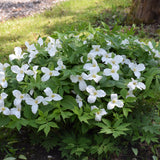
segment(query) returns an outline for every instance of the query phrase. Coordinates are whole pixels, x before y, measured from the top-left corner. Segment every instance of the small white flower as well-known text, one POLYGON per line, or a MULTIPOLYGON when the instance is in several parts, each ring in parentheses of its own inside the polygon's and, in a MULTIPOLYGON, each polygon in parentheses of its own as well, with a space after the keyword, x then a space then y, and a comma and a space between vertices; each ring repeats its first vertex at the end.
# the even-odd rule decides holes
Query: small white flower
POLYGON ((111 57, 112 57, 112 53, 107 53, 107 52, 101 56, 103 57, 101 58, 102 62, 105 62, 105 64, 109 64, 107 63, 109 62, 111 57))
POLYGON ((102 76, 100 76, 97 74, 97 70, 95 69, 96 70, 91 70, 89 75, 88 75, 84 73, 82 73, 82 77, 86 80, 94 80, 97 84, 102 78, 102 76))
POLYGON ((123 62, 122 60, 121 64, 126 64, 128 65, 132 62, 130 60, 126 58, 126 55, 121 55, 123 58, 123 62))
POLYGON ((76 76, 72 75, 71 74, 70 78, 73 83, 75 83, 79 82, 79 88, 81 91, 85 91, 87 86, 86 82, 84 80, 83 73, 80 75, 74 75, 76 76))
POLYGON ((129 89, 129 92, 128 90, 126 98, 131 97, 135 97, 134 93, 133 95, 133 90, 129 89))
POLYGON ((124 39, 126 40, 122 40, 121 45, 125 45, 129 44, 129 43, 128 39, 124 39))
POLYGON ((90 94, 87 100, 89 103, 94 103, 96 101, 97 97, 99 98, 107 96, 106 95, 106 93, 102 90, 96 90, 93 86, 89 85, 88 87, 87 85, 86 91, 90 94))
POLYGON ((123 62, 123 57, 119 55, 116 55, 114 58, 110 58, 108 62, 108 63, 104 63, 107 64, 109 63, 110 64, 113 66, 115 66, 116 64, 116 66, 123 62))
POLYGON ((3 63, 5 64, 0 63, 0 72, 5 72, 6 68, 10 66, 8 63, 3 63))
POLYGON ((135 76, 139 79, 141 75, 140 71, 144 71, 145 69, 145 68, 144 64, 142 64, 130 63, 129 66, 132 71, 133 71, 135 76))
POLYGON ((100 69, 96 60, 94 59, 92 59, 92 63, 87 63, 82 67, 85 69, 91 71, 92 70, 96 70, 97 73, 98 71, 99 73, 100 69))
POLYGON ((44 74, 45 73, 41 78, 41 79, 43 82, 49 80, 51 76, 59 76, 60 73, 58 71, 54 70, 51 71, 51 70, 45 67, 42 67, 41 70, 44 74))
POLYGON ((19 120, 21 116, 21 105, 17 105, 19 106, 16 106, 16 108, 11 108, 10 113, 10 115, 15 115, 19 120))
POLYGON ((82 99, 78 94, 76 97, 76 101, 78 104, 78 105, 80 109, 83 105, 82 99))
POLYGON ((62 98, 59 94, 53 93, 51 89, 48 87, 44 90, 45 93, 48 97, 45 98, 45 100, 51 102, 49 101, 55 100, 53 101, 58 101, 62 100, 62 98))
POLYGON ((113 109, 116 105, 118 108, 122 108, 124 105, 123 101, 122 100, 118 100, 118 95, 116 94, 111 94, 111 101, 108 103, 107 108, 109 110, 113 109))
POLYGON ((8 84, 7 80, 5 78, 5 73, 4 72, 0 72, 0 86, 2 86, 2 88, 7 88, 8 84))
POLYGON ((40 37, 38 40, 38 43, 41 47, 43 44, 43 39, 40 37))
POLYGON ((25 72, 26 74, 29 67, 29 65, 25 64, 23 65, 22 65, 21 69, 19 66, 15 65, 11 66, 12 73, 13 72, 17 74, 16 78, 18 82, 19 80, 19 82, 23 80, 24 78, 25 72))
POLYGON ((99 109, 95 106, 91 106, 91 110, 98 109, 98 110, 95 114, 95 120, 97 121, 101 121, 102 117, 103 116, 107 114, 108 113, 104 110, 106 109, 99 109))
POLYGON ((111 41, 107 40, 106 39, 107 45, 107 46, 111 46, 112 45, 111 41))
POLYGON ((127 84, 129 85, 127 85, 130 90, 134 90, 136 88, 141 89, 139 90, 146 89, 146 87, 144 83, 140 82, 137 82, 139 81, 132 79, 134 78, 130 78, 133 80, 127 84))
POLYGON ((106 51, 102 48, 100 48, 100 45, 92 45, 92 47, 93 49, 89 52, 92 53, 95 55, 101 56, 102 55, 106 53, 106 51))
POLYGON ((0 109, 0 114, 1 112, 5 115, 10 115, 10 111, 9 108, 5 107, 6 106, 1 106, 0 109))
POLYGON ((37 72, 38 66, 33 66, 33 71, 31 70, 29 70, 25 73, 28 75, 32 75, 35 80, 36 80, 37 72))
POLYGON ((11 61, 15 59, 18 59, 19 60, 23 58, 25 57, 23 56, 27 53, 23 53, 22 55, 22 49, 20 47, 16 47, 14 48, 15 54, 13 54, 9 55, 10 62, 11 61))
POLYGON ((66 66, 64 65, 62 60, 60 59, 58 59, 57 64, 59 66, 54 69, 58 71, 60 70, 65 69, 66 69, 66 66))
POLYGON ((26 98, 25 100, 27 104, 32 106, 31 109, 33 114, 36 114, 38 110, 38 106, 39 108, 38 104, 40 104, 44 99, 44 97, 40 96, 39 96, 34 99, 30 97, 26 98))
POLYGON ((6 99, 8 95, 9 94, 7 94, 3 92, 0 94, 0 106, 4 106, 4 99, 6 99))
POLYGON ((113 79, 117 81, 119 80, 119 74, 116 72, 119 70, 119 66, 117 65, 118 66, 114 65, 113 64, 112 69, 106 68, 105 70, 104 68, 103 75, 108 76, 112 76, 113 79))
POLYGON ((15 106, 19 106, 21 103, 23 99, 24 101, 27 95, 26 94, 22 94, 19 90, 13 90, 12 93, 14 95, 15 99, 14 100, 14 104, 15 106))

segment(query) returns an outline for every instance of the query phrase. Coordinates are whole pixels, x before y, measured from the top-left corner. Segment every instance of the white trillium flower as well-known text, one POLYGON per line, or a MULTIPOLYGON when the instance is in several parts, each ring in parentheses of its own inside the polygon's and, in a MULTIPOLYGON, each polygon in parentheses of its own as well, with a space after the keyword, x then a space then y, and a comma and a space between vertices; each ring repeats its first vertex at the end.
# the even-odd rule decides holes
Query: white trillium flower
POLYGON ((97 121, 101 121, 102 117, 103 116, 107 114, 108 113, 104 110, 106 109, 99 109, 95 106, 91 106, 91 110, 97 109, 100 110, 96 112, 95 115, 95 120, 97 121))
POLYGON ((87 86, 86 81, 85 83, 83 73, 80 75, 71 75, 70 78, 73 83, 75 83, 79 82, 79 88, 81 91, 85 91, 87 86))
POLYGON ((134 93, 133 95, 133 90, 129 89, 129 92, 128 90, 126 98, 131 97, 135 97, 134 93))
POLYGON ((128 59, 127 60, 126 55, 121 55, 123 58, 123 62, 122 60, 121 64, 125 64, 129 65, 131 63, 130 59, 128 59))
POLYGON ((19 82, 23 80, 24 78, 25 72, 26 74, 29 67, 29 65, 27 64, 23 64, 25 65, 22 65, 21 69, 19 66, 15 65, 11 66, 12 73, 13 72, 17 74, 16 78, 18 82, 19 80, 19 82))
POLYGON ((38 40, 38 43, 41 47, 43 44, 43 39, 40 37, 38 40))
POLYGON ((19 106, 21 103, 23 99, 24 101, 27 96, 27 94, 23 94, 18 90, 13 90, 12 93, 14 95, 15 99, 14 100, 14 104, 15 106, 19 106))
POLYGON ((82 73, 82 77, 86 80, 94 80, 97 84, 102 78, 102 76, 100 76, 97 74, 97 70, 95 69, 96 70, 91 70, 89 75, 88 75, 84 73, 82 73))
POLYGON ((59 66, 54 69, 58 71, 60 70, 65 69, 66 69, 66 66, 64 65, 62 60, 60 59, 58 59, 57 64, 59 66))
POLYGON ((112 45, 111 41, 107 40, 106 39, 107 45, 107 46, 111 46, 112 45))
POLYGON ((6 68, 10 66, 8 63, 3 63, 5 64, 0 63, 0 72, 5 72, 6 68))
POLYGON ((32 106, 31 109, 33 114, 36 114, 38 110, 38 106, 39 108, 38 104, 40 104, 44 99, 44 97, 40 96, 39 96, 34 99, 30 97, 26 98, 25 101, 27 104, 32 106))
POLYGON ((55 100, 53 101, 58 101, 62 100, 62 98, 59 94, 53 93, 51 89, 48 87, 44 90, 45 93, 48 97, 45 98, 45 100, 51 102, 49 101, 55 100))
POLYGON ((82 98, 78 95, 76 95, 76 101, 78 104, 78 105, 80 109, 83 105, 82 98))
POLYGON ((49 36, 47 37, 50 39, 50 43, 58 48, 62 48, 60 40, 58 39, 55 40, 55 39, 49 36))
POLYGON ((103 57, 101 58, 102 62, 105 62, 105 64, 109 64, 107 63, 109 62, 111 57, 112 57, 112 53, 107 53, 107 52, 101 56, 103 57))
POLYGON ((128 39, 124 39, 126 40, 122 40, 121 45, 125 45, 129 44, 129 43, 128 39))
POLYGON ((48 55, 49 53, 50 57, 54 57, 57 51, 58 51, 56 47, 57 46, 54 46, 50 43, 48 43, 48 45, 46 49, 47 52, 48 50, 48 55))
POLYGON ((140 71, 144 71, 145 69, 145 68, 144 64, 142 64, 130 63, 129 66, 132 71, 133 71, 135 76, 139 79, 141 75, 140 71))
POLYGON ((108 68, 104 69, 103 74, 103 75, 108 76, 112 76, 113 79, 117 81, 119 80, 119 74, 116 72, 119 70, 119 66, 117 65, 118 66, 115 65, 111 67, 113 68, 111 69, 108 68))
POLYGON ((32 75, 35 80, 36 80, 37 72, 37 70, 39 66, 33 66, 33 70, 29 70, 25 73, 28 75, 32 75))
POLYGON ((51 70, 45 67, 42 67, 41 70, 44 74, 45 73, 41 78, 41 79, 43 82, 48 80, 51 78, 49 77, 55 76, 59 76, 60 73, 59 72, 55 70, 51 70))
POLYGON ((9 57, 10 61, 15 60, 13 59, 18 59, 19 60, 24 58, 24 55, 27 53, 23 53, 22 55, 22 49, 20 47, 16 47, 14 48, 15 54, 10 54, 9 57))
POLYGON ((132 79, 134 78, 130 78, 133 80, 127 84, 129 85, 127 85, 130 90, 134 90, 136 88, 141 89, 139 90, 146 89, 146 87, 144 83, 140 82, 137 82, 139 81, 132 79))
POLYGON ((116 64, 116 66, 123 62, 123 57, 119 55, 116 55, 114 58, 110 58, 108 62, 108 63, 104 63, 107 64, 109 63, 110 64, 113 66, 115 66, 116 64))
POLYGON ((19 120, 21 116, 21 105, 17 105, 15 108, 11 108, 10 113, 10 115, 15 115, 19 120))
POLYGON ((100 69, 96 60, 94 59, 92 59, 92 63, 87 63, 82 67, 85 69, 91 71, 92 70, 96 70, 97 73, 98 71, 99 73, 100 69))
POLYGON ((118 95, 116 94, 111 94, 111 101, 108 103, 107 108, 109 110, 113 109, 116 105, 118 108, 122 108, 124 105, 123 101, 122 100, 118 100, 118 95))
POLYGON ((0 94, 0 106, 4 106, 4 99, 6 99, 8 95, 9 94, 7 94, 3 92, 0 94))
POLYGON ((2 88, 7 88, 8 84, 8 83, 5 77, 5 73, 4 72, 0 72, 0 86, 2 86, 2 88))
POLYGON ((87 85, 86 91, 90 94, 87 100, 89 103, 94 103, 96 101, 97 97, 99 98, 107 96, 106 95, 106 93, 102 90, 96 90, 93 86, 89 85, 88 87, 87 85))
POLYGON ((90 53, 94 53, 96 55, 100 56, 106 53, 106 51, 102 48, 100 48, 100 45, 92 45, 92 49, 93 48, 90 52, 90 53))
POLYGON ((5 115, 10 115, 10 111, 9 108, 5 107, 6 106, 1 106, 0 109, 0 114, 1 112, 5 115))

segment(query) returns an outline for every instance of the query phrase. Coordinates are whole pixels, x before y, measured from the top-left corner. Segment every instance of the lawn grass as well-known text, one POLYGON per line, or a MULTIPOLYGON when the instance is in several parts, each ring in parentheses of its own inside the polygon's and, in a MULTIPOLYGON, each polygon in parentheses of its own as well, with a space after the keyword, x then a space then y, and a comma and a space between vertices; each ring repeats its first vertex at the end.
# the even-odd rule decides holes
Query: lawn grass
POLYGON ((105 21, 105 19, 113 14, 119 10, 123 10, 130 5, 131 0, 86 0, 67 0, 66 2, 62 2, 55 5, 52 9, 48 10, 43 13, 28 17, 24 18, 20 18, 12 20, 9 20, 0 24, 0 60, 4 62, 8 60, 8 55, 14 52, 14 47, 19 46, 24 47, 25 40, 30 43, 35 42, 39 35, 42 36, 46 36, 51 35, 54 31, 58 31, 63 32, 77 30, 77 31, 82 30, 87 28, 89 23, 93 25, 101 21, 105 21), (104 14, 106 9, 109 14, 104 14))

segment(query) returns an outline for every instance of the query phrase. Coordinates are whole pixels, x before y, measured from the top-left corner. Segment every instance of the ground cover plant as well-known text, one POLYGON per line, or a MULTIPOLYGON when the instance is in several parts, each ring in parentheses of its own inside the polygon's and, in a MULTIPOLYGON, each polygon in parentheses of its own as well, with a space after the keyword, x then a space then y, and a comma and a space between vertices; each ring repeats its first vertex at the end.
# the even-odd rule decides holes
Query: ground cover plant
MULTIPOLYGON (((137 37, 133 36, 133 30, 128 30, 126 34, 121 31, 121 27, 116 26, 112 31, 104 22, 102 28, 92 28, 90 25, 88 30, 70 32, 62 33, 56 32, 51 36, 43 38, 39 37, 37 42, 33 44, 25 43, 27 49, 23 50, 19 47, 14 48, 15 53, 9 55, 9 62, 0 64, 1 73, 0 80, 1 87, 0 110, 0 122, 1 127, 21 130, 22 127, 29 128, 31 141, 45 147, 48 151, 58 145, 62 158, 67 159, 90 159, 91 157, 97 159, 110 159, 116 156, 120 156, 122 151, 127 152, 128 146, 132 149, 136 156, 138 157, 140 147, 147 147, 151 146, 153 153, 150 158, 158 159, 157 147, 159 142, 160 128, 159 124, 160 120, 159 115, 160 72, 159 67, 160 53, 160 45, 154 41, 146 43, 139 41, 137 37)), ((148 155, 143 155, 142 159, 148 158, 148 155)))

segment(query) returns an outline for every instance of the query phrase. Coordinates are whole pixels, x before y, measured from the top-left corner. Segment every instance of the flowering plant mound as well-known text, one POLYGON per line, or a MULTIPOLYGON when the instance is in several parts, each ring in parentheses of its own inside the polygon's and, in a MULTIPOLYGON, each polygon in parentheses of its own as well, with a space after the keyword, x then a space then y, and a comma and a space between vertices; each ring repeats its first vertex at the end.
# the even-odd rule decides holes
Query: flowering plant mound
POLYGON ((129 32, 125 34, 115 29, 111 32, 108 28, 104 29, 97 28, 97 29, 90 28, 89 31, 84 31, 80 33, 70 33, 66 34, 56 33, 52 36, 43 38, 39 37, 38 42, 34 44, 25 43, 27 50, 23 51, 20 47, 16 47, 13 54, 9 55, 9 63, 0 64, 0 125, 11 128, 16 128, 20 130, 22 126, 35 128, 39 131, 43 130, 45 134, 49 136, 54 133, 61 139, 61 143, 57 143, 62 151, 64 157, 70 155, 80 157, 88 151, 89 154, 97 155, 102 157, 108 152, 114 152, 113 146, 116 144, 111 138, 117 139, 117 144, 122 137, 131 141, 141 140, 141 142, 146 141, 147 143, 154 142, 158 142, 159 127, 157 120, 159 110, 160 74, 159 64, 160 58, 160 45, 154 42, 145 43, 140 41, 129 32), (69 146, 65 148, 65 144, 74 143, 74 139, 80 149, 74 150, 74 147, 69 146), (108 143, 113 147, 99 150, 100 145, 107 146, 108 143), (91 138, 86 136, 90 134, 94 135, 91 138), (72 131, 68 135, 68 130, 72 131), (78 141, 82 138, 86 140, 78 141), (95 134, 99 134, 98 138, 95 134), (124 135, 128 135, 127 139, 124 135), (65 141, 63 137, 67 137, 65 141), (89 145, 93 147, 86 147, 89 145))

